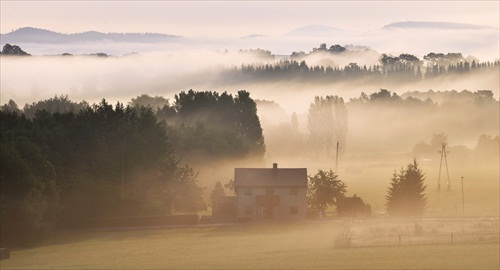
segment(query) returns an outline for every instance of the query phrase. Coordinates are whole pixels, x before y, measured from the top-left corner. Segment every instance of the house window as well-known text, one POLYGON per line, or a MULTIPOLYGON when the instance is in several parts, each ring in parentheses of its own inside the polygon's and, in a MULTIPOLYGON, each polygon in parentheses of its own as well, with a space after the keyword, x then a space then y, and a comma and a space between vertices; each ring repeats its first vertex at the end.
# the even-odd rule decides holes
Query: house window
POLYGON ((245 215, 252 215, 253 214, 252 207, 245 207, 245 215))
POLYGON ((298 189, 294 187, 292 188, 290 188, 290 195, 298 195, 298 189))
POLYGON ((252 188, 245 188, 244 190, 244 194, 247 195, 253 195, 253 191, 252 188))
POLYGON ((267 188, 266 191, 266 195, 273 195, 274 194, 274 190, 271 188, 267 188))
POLYGON ((298 213, 298 207, 294 206, 293 206, 291 207, 290 208, 290 215, 297 215, 298 213))

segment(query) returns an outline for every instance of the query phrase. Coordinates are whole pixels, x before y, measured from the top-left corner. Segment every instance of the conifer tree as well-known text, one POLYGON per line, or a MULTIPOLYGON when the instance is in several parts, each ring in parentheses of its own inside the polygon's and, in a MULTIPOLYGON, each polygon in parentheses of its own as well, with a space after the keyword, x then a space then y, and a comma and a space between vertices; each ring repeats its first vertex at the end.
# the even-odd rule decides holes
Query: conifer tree
POLYGON ((389 215, 396 216, 416 216, 421 215, 424 213, 427 201, 425 194, 426 185, 424 185, 425 175, 418 166, 418 164, 415 159, 412 163, 408 164, 406 169, 401 169, 398 173, 394 172, 388 191, 386 198, 387 200, 387 210, 389 215))

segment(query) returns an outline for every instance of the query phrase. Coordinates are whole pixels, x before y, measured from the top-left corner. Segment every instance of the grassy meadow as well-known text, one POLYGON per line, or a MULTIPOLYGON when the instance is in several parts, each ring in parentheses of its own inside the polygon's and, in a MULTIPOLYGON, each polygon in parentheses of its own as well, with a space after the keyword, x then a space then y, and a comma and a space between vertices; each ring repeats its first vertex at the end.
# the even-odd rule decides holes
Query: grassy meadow
MULTIPOLYGON (((412 233, 413 220, 404 221, 372 220, 363 221, 335 220, 295 223, 249 224, 221 226, 205 226, 186 228, 163 228, 139 230, 97 231, 75 231, 60 233, 38 247, 12 250, 10 259, 0 261, 0 269, 182 269, 247 269, 294 268, 299 269, 326 268, 357 269, 361 268, 374 269, 406 268, 425 269, 498 269, 500 260, 498 239, 491 242, 458 243, 454 244, 371 246, 366 247, 356 246, 364 237, 412 233), (354 241, 353 248, 339 248, 335 246, 335 240, 345 229, 349 223, 354 241)), ((445 235, 452 231, 469 231, 480 230, 498 233, 498 219, 486 221, 467 221, 466 224, 446 221, 421 222, 424 236, 435 232, 437 227, 445 235)))

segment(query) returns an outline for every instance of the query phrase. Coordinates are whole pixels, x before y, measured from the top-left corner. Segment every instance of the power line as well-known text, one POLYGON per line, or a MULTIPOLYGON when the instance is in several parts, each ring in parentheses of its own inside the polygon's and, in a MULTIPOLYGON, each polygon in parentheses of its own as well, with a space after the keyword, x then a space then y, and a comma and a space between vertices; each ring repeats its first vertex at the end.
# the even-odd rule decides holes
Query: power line
POLYGON ((440 181, 441 177, 442 166, 443 160, 444 158, 447 176, 447 191, 450 191, 451 189, 449 176, 449 172, 447 162, 447 154, 450 152, 446 150, 446 142, 443 142, 441 145, 441 150, 437 152, 441 154, 440 166, 439 170, 438 183, 438 194, 439 194, 441 187, 440 181))

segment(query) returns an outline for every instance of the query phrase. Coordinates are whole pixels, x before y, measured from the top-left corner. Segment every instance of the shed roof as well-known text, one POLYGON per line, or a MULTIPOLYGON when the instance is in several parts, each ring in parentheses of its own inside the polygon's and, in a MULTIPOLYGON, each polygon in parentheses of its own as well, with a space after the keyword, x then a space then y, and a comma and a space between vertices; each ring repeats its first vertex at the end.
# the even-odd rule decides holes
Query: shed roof
POLYGON ((307 187, 308 180, 307 179, 307 168, 235 168, 235 187, 307 187))

